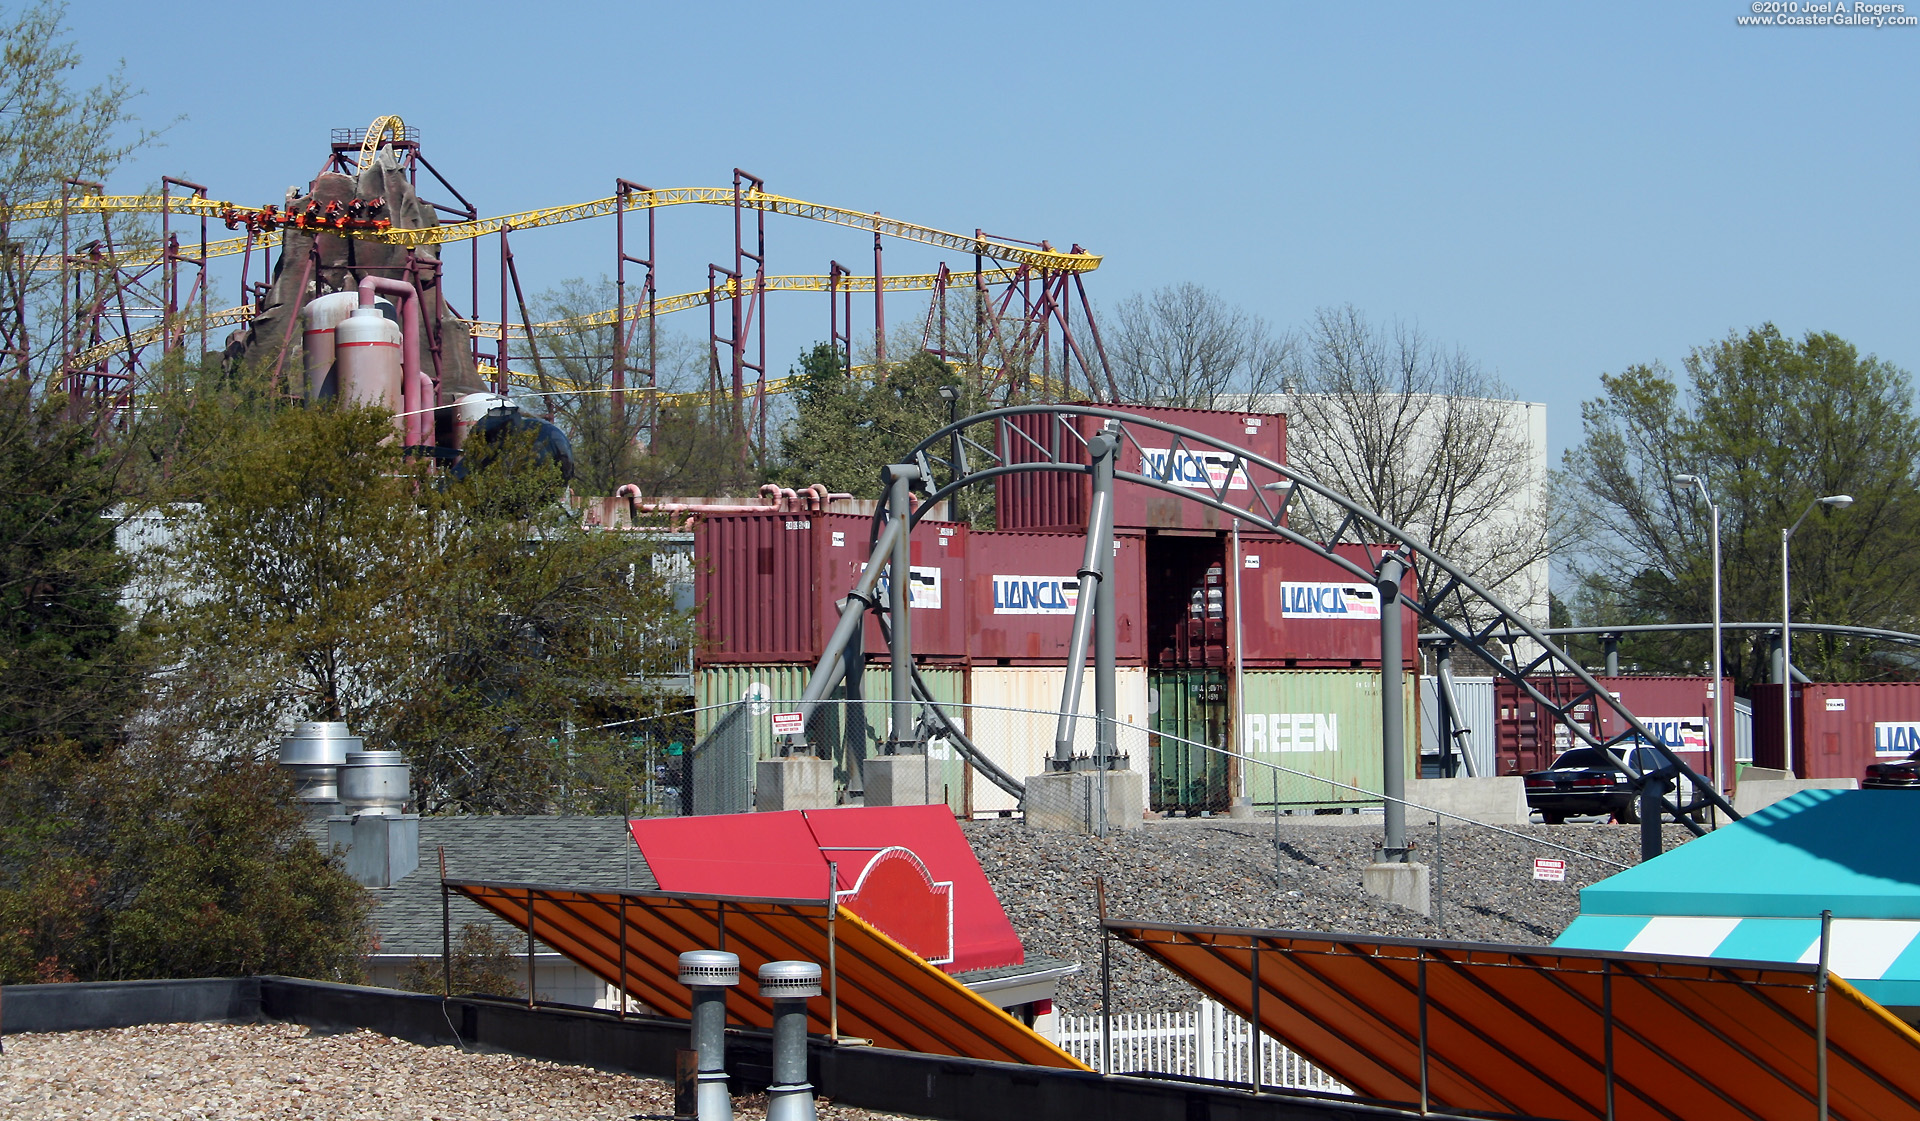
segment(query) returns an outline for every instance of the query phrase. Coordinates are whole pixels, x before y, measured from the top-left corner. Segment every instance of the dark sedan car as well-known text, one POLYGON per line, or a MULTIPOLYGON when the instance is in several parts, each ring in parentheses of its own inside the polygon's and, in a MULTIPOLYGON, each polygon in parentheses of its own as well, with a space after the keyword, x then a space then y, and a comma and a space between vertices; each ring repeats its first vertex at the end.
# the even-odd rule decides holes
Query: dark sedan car
POLYGON ((1920 787, 1920 751, 1915 751, 1905 759, 1868 765, 1861 784, 1863 788, 1909 788, 1920 787))
MULTIPOLYGON (((1639 822, 1636 791, 1629 777, 1603 750, 1584 746, 1563 753, 1546 769, 1524 775, 1525 794, 1530 808, 1539 811, 1545 824, 1561 824, 1569 815, 1610 815, 1627 824, 1639 822)), ((1666 759, 1651 747, 1634 748, 1633 766, 1643 770, 1658 770, 1666 759)), ((1670 794, 1675 787, 1670 779, 1666 788, 1670 794)))

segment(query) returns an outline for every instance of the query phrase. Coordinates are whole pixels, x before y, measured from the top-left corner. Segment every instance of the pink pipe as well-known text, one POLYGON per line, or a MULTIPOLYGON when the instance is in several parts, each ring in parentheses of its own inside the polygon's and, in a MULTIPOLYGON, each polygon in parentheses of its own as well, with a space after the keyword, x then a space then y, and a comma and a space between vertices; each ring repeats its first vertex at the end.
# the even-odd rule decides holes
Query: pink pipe
POLYGON ((410 285, 394 279, 368 275, 358 285, 359 307, 367 308, 375 306, 376 292, 400 297, 402 310, 402 364, 403 370, 402 403, 404 443, 408 448, 425 445, 429 418, 422 415, 424 388, 437 388, 430 381, 423 387, 420 383, 426 378, 421 369, 419 357, 420 315, 418 292, 410 285))
POLYGON ((768 483, 762 485, 759 489, 762 505, 777 508, 780 504, 780 494, 781 488, 776 484, 768 483))
POLYGON ((623 484, 616 489, 614 497, 627 499, 628 503, 630 523, 637 520, 637 516, 641 494, 640 488, 635 484, 623 484))
POLYGON ((782 488, 781 493, 783 509, 789 512, 802 512, 796 491, 791 488, 782 488))

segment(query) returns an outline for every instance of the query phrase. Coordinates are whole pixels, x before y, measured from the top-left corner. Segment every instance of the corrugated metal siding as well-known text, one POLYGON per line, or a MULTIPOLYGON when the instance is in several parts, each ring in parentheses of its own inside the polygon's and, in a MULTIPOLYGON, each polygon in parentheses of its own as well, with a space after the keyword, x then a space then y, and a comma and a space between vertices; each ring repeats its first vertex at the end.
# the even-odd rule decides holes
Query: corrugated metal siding
POLYGON ((697 525, 695 540, 695 592, 700 608, 698 664, 799 662, 817 658, 823 639, 818 612, 821 578, 811 519, 803 515, 731 515, 705 518, 697 525))
MULTIPOLYGON (((970 676, 970 737, 993 761, 1017 779, 1044 772, 1052 751, 1065 676, 1064 667, 974 667, 970 676)), ((1130 768, 1146 776, 1148 768, 1148 697, 1146 669, 1138 667, 1119 667, 1116 672, 1118 730, 1116 748, 1128 755, 1130 768)), ((1094 689, 1092 668, 1085 671, 1080 712, 1090 718, 1076 721, 1075 752, 1091 754, 1095 748, 1094 689)), ((972 812, 977 815, 1017 810, 1016 799, 982 779, 972 785, 972 812)))
MULTIPOLYGON (((1794 686, 1794 772, 1804 778, 1863 778, 1865 766, 1882 759, 1903 758, 1920 746, 1920 683, 1826 683, 1794 686)), ((1779 769, 1783 764, 1784 748, 1780 717, 1780 685, 1762 685, 1752 688, 1754 716, 1754 765, 1779 769)))
MULTIPOLYGON (((1089 505, 1090 481, 1085 475, 1056 472, 1033 472, 999 477, 996 481, 996 521, 1002 530, 1083 530, 1089 505)), ((1286 462, 1286 419, 1284 415, 1128 406, 1125 411, 1199 431, 1282 464, 1286 462)), ((1216 510, 1157 489, 1121 481, 1115 487, 1115 525, 1124 528, 1226 529, 1232 518, 1216 510)), ((1116 466, 1119 471, 1173 479, 1198 478, 1210 465, 1190 458, 1168 465, 1171 438, 1154 429, 1121 424, 1127 434, 1116 466), (1162 453, 1156 462, 1148 462, 1149 454, 1162 453)), ((1081 442, 1056 431, 1052 417, 1038 414, 1018 419, 1017 423, 1033 442, 1044 447, 1081 448, 1081 442)), ((1252 467, 1250 487, 1230 489, 1228 501, 1233 505, 1254 506, 1258 487, 1279 478, 1274 472, 1252 467)), ((1008 450, 1014 462, 1044 459, 1037 449, 1016 439, 1008 450)), ((1082 440, 1096 434, 1105 420, 1083 416, 1072 421, 1082 440)), ((1084 453, 1064 458, 1085 463, 1084 453)))
MULTIPOLYGON (((990 533, 973 533, 969 543, 970 655, 978 663, 1017 665, 1061 665, 1068 657, 1073 619, 1063 594, 1070 588, 1077 595, 1079 566, 1084 558, 1085 534, 990 533)), ((1139 533, 1116 533, 1113 573, 1116 606, 1116 658, 1120 665, 1140 665, 1145 652, 1145 538, 1139 533)))
MULTIPOLYGON (((1702 677, 1596 677, 1597 682, 1644 722, 1690 721, 1699 746, 1675 751, 1698 774, 1710 770, 1711 714, 1709 679, 1702 677)), ((1519 686, 1503 678, 1495 684, 1498 713, 1497 765, 1499 774, 1520 774, 1545 768, 1561 752, 1573 746, 1572 734, 1544 708, 1523 694, 1519 686)), ((1618 734, 1621 725, 1609 706, 1588 702, 1576 707, 1571 715, 1585 727, 1602 737, 1618 734)), ((1585 688, 1571 677, 1532 678, 1530 683, 1557 703, 1564 703, 1585 688)), ((1723 683, 1724 718, 1729 729, 1734 727, 1731 680, 1723 683)))
POLYGON ((1749 763, 1753 762, 1754 738, 1754 715, 1753 704, 1749 699, 1736 697, 1734 701, 1735 714, 1734 723, 1735 761, 1741 763, 1749 763))
POLYGON ((1150 671, 1148 703, 1152 728, 1148 795, 1150 808, 1160 812, 1220 812, 1229 808, 1233 797, 1234 761, 1230 755, 1195 745, 1227 748, 1233 713, 1227 683, 1227 671, 1216 669, 1174 669, 1150 671))
MULTIPOLYGON (((700 665, 811 662, 818 658, 838 619, 837 602, 850 590, 870 556, 871 519, 851 514, 751 514, 709 516, 695 530, 695 593, 700 605, 700 665)), ((922 571, 921 593, 937 595, 939 606, 920 606, 913 611, 913 645, 916 656, 957 663, 965 661, 967 638, 966 558, 968 531, 964 525, 923 521, 916 527, 910 546, 911 564, 922 571)), ((866 626, 866 648, 870 654, 885 651, 877 622, 870 618, 866 626)))
MULTIPOLYGON (((1456 730, 1464 726, 1468 734, 1455 737, 1456 750, 1463 749, 1471 757, 1474 775, 1483 777, 1495 774, 1496 709, 1494 679, 1490 677, 1454 677, 1456 730)), ((1438 677, 1430 675, 1420 678, 1421 750, 1424 755, 1437 757, 1440 749, 1438 738, 1438 677)))
MULTIPOLYGON (((704 667, 695 674, 696 740, 703 740, 745 700, 748 711, 747 739, 753 761, 777 757, 778 745, 771 728, 771 714, 793 710, 804 691, 813 666, 801 664, 725 665, 704 667)), ((830 744, 837 786, 844 793, 862 761, 876 754, 890 727, 890 671, 885 665, 869 665, 862 679, 864 704, 847 704, 844 684, 833 693, 834 704, 822 705, 809 732, 816 743, 830 744)), ((956 813, 966 812, 970 769, 950 744, 938 740, 928 751, 939 764, 935 773, 956 813)), ((922 666, 919 672, 936 700, 950 706, 949 714, 959 718, 965 714, 966 672, 957 668, 922 666)))
MULTIPOLYGON (((1371 585, 1310 549, 1286 541, 1274 534, 1241 534, 1240 589, 1244 605, 1241 633, 1244 665, 1251 668, 1366 668, 1380 665, 1380 629, 1378 617, 1368 618, 1334 613, 1303 615, 1302 592, 1322 589, 1296 589, 1290 598, 1286 584, 1333 586, 1328 591, 1355 586, 1371 605, 1377 594, 1371 585)), ((1419 621, 1411 608, 1402 606, 1403 667, 1416 665, 1419 621)), ((1336 545, 1336 553, 1371 572, 1381 550, 1361 545, 1336 545)), ((1417 597, 1417 580, 1410 570, 1403 579, 1403 595, 1417 597)), ((1314 597, 1331 606, 1334 595, 1314 597)))
MULTIPOLYGON (((1238 751, 1299 773, 1279 774, 1277 796, 1279 805, 1297 807, 1377 802, 1382 785, 1382 710, 1378 672, 1321 670, 1249 670, 1244 677, 1246 723, 1233 738, 1238 751), (1332 786, 1308 776, 1331 779, 1360 789, 1366 793, 1332 786)), ((1276 798, 1274 771, 1257 765, 1248 768, 1248 794, 1257 805, 1272 805, 1276 798)), ((1417 681, 1408 680, 1404 698, 1404 727, 1418 729, 1417 681)), ((1417 774, 1418 752, 1412 743, 1405 753, 1407 778, 1417 774)))

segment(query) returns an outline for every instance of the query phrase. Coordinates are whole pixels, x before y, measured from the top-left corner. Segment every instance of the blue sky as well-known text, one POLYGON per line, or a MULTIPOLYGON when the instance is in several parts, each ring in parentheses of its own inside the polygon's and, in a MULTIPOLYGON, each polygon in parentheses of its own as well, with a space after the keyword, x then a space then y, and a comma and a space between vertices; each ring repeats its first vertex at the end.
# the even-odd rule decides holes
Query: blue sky
MULTIPOLYGON (((617 175, 656 186, 725 184, 736 165, 765 177, 770 191, 939 226, 1080 244, 1107 257, 1088 285, 1098 301, 1185 280, 1205 284, 1283 328, 1304 323, 1317 306, 1352 303, 1378 320, 1403 319, 1479 358, 1528 399, 1546 402, 1554 454, 1578 438, 1577 403, 1598 393, 1598 374, 1656 358, 1677 367, 1689 347, 1770 319, 1791 332, 1830 329, 1910 371, 1920 367, 1915 275, 1920 29, 1737 28, 1745 3, 1570 5, 843 5, 433 4, 296 8, 202 1, 190 17, 118 1, 74 6, 69 22, 93 72, 123 58, 149 124, 185 116, 111 188, 135 191, 172 173, 236 202, 272 202, 319 167, 329 131, 395 112, 422 129, 426 155, 486 214, 604 197, 617 175)), ((513 245, 525 280, 536 289, 612 269, 611 226, 528 232, 513 245)), ((662 214, 662 292, 693 290, 732 247, 724 212, 662 214)), ((830 256, 868 271, 872 248, 859 234, 776 219, 769 226, 770 272, 824 272, 830 256)), ((826 329, 825 296, 786 296, 769 310, 770 362, 776 374, 826 329)), ((939 253, 890 244, 887 271, 931 271, 939 253)))

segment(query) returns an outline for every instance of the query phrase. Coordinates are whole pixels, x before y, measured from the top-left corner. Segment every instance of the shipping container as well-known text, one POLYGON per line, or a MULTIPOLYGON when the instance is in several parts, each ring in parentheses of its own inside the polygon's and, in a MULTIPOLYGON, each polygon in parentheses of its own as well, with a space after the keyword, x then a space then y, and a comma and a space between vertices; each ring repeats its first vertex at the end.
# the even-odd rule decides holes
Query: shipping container
MULTIPOLYGON (((1377 589, 1318 552, 1272 534, 1240 534, 1239 593, 1244 607, 1239 629, 1243 664, 1249 668, 1366 668, 1380 665, 1380 609, 1377 589)), ((1414 573, 1409 569, 1402 581, 1402 666, 1410 669, 1417 664, 1418 614, 1406 604, 1415 600, 1419 591, 1414 573)), ((1335 545, 1337 555, 1370 571, 1376 567, 1382 546, 1335 545)))
MULTIPOLYGON (((1597 682, 1615 697, 1698 774, 1707 775, 1711 769, 1713 693, 1711 679, 1703 677, 1619 676, 1596 678, 1597 682)), ((1523 694, 1518 685, 1503 677, 1495 682, 1498 714, 1497 762, 1498 774, 1521 774, 1546 768, 1557 755, 1575 745, 1572 732, 1547 709, 1523 694)), ((1620 734, 1625 724, 1608 704, 1591 700, 1576 706, 1569 716, 1603 739, 1620 734)), ((1576 678, 1562 676, 1530 679, 1534 687, 1561 705, 1584 690, 1576 678)), ((1731 680, 1720 689, 1726 733, 1731 740, 1736 729, 1731 680)), ((1733 761, 1731 751, 1722 761, 1722 789, 1731 783, 1733 761)))
MULTIPOLYGON (((1092 483, 1087 474, 1038 471, 1005 475, 995 479, 996 523, 1001 530, 1085 531, 1092 483)), ((1199 494, 1225 480, 1233 458, 1199 447, 1176 449, 1172 438, 1158 429, 1121 423, 1125 436, 1115 470, 1154 477, 1199 494)), ((1188 428, 1282 464, 1286 463, 1286 419, 1285 415, 1127 406, 1126 412, 1188 428)), ((1153 487, 1116 480, 1114 500, 1115 525, 1121 528, 1226 529, 1234 519, 1221 511, 1153 487)), ((1100 431, 1105 418, 1078 416, 1062 421, 1052 414, 1028 414, 1013 421, 1031 444, 1014 436, 1007 451, 1014 462, 1046 461, 1057 448, 1063 461, 1086 463, 1084 441, 1100 431), (1069 424, 1078 437, 1062 431, 1069 424)), ((1226 501, 1232 505, 1258 509, 1257 488, 1281 478, 1276 472, 1250 465, 1231 480, 1226 501)), ((1267 494, 1264 501, 1273 505, 1277 496, 1267 494)))
MULTIPOLYGON (((1243 698, 1234 704, 1246 717, 1234 736, 1235 748, 1255 761, 1244 769, 1245 793, 1255 805, 1295 809, 1339 807, 1379 802, 1383 783, 1382 744, 1383 710, 1379 672, 1346 670, 1258 670, 1244 673, 1243 698), (1278 772, 1261 762, 1285 769, 1278 772)), ((1403 726, 1406 730, 1405 775, 1411 780, 1418 768, 1418 679, 1409 674, 1403 692, 1403 726)))
MULTIPOLYGON (((1377 590, 1316 551, 1270 534, 1241 533, 1236 561, 1232 534, 1155 530, 1147 533, 1147 659, 1157 668, 1233 667, 1233 643, 1239 638, 1247 668, 1363 668, 1379 666, 1379 611, 1377 590), (1245 609, 1237 630, 1234 620, 1237 572, 1237 594, 1245 609)), ((1402 604, 1402 665, 1412 669, 1417 659, 1418 617, 1411 607, 1402 604)), ((1370 570, 1380 552, 1362 545, 1335 546, 1340 555, 1370 570)), ((1417 595, 1417 581, 1410 570, 1402 581, 1405 596, 1417 595)))
MULTIPOLYGON (((1045 772, 1052 755, 1066 672, 1064 667, 1017 667, 975 666, 970 673, 969 735, 975 745, 1011 776, 1022 781, 1029 776, 1045 772)), ((1140 667, 1119 667, 1116 672, 1117 698, 1115 748, 1128 757, 1128 766, 1146 778, 1148 767, 1148 693, 1146 669, 1140 667)), ((1091 666, 1085 672, 1074 742, 1076 753, 1092 755, 1096 746, 1094 681, 1091 666)), ((1009 813, 1019 808, 1015 798, 975 775, 972 787, 972 810, 975 816, 1009 813)))
MULTIPOLYGON (((1863 779, 1867 765, 1904 758, 1920 748, 1920 683, 1824 683, 1793 686, 1793 770, 1798 777, 1863 779)), ((1785 769, 1780 685, 1757 685, 1751 692, 1753 711, 1753 764, 1759 767, 1785 769)))
MULTIPOLYGON (((696 742, 704 746, 712 733, 728 719, 733 718, 741 757, 755 761, 779 757, 781 740, 772 731, 772 715, 795 709, 814 667, 802 664, 730 665, 704 667, 695 674, 696 742)), ((835 783, 842 793, 861 790, 860 763, 874 756, 891 734, 890 669, 885 663, 869 664, 862 676, 861 701, 850 702, 843 682, 818 709, 809 729, 810 742, 826 748, 835 763, 835 783)), ((927 744, 933 778, 957 815, 966 815, 971 769, 946 737, 935 737, 927 744)), ((921 667, 920 674, 934 698, 965 729, 967 674, 955 667, 921 667)))
MULTIPOLYGON (((695 527, 695 594, 699 603, 700 665, 803 663, 817 661, 839 618, 838 604, 853 587, 869 558, 873 523, 870 518, 837 514, 711 514, 695 527)), ((969 530, 965 524, 922 521, 915 529, 910 545, 912 573, 912 644, 916 659, 951 664, 965 663, 967 648, 966 555, 969 530)), ((887 650, 877 621, 870 617, 866 625, 866 651, 876 655, 887 650)))
POLYGON ((1224 669, 1190 669, 1152 670, 1149 677, 1148 709, 1150 716, 1149 807, 1161 813, 1207 813, 1227 811, 1231 805, 1236 768, 1227 748, 1233 713, 1224 669))
MULTIPOLYGON (((1068 657, 1086 539, 1084 534, 976 532, 967 540, 969 596, 972 603, 969 654, 975 665, 1063 665, 1068 657)), ((1113 574, 1116 607, 1116 660, 1121 665, 1141 665, 1145 648, 1145 540, 1143 534, 1120 532, 1115 535, 1113 574)))
MULTIPOLYGON (((1496 775, 1496 721, 1495 679, 1491 677, 1454 677, 1453 681, 1455 705, 1453 757, 1455 775, 1484 777, 1496 775), (1462 755, 1471 759, 1471 770, 1463 764, 1462 755)), ((1438 719, 1438 676, 1429 675, 1421 678, 1421 751, 1425 759, 1422 768, 1431 768, 1437 774, 1440 751, 1438 719)))

